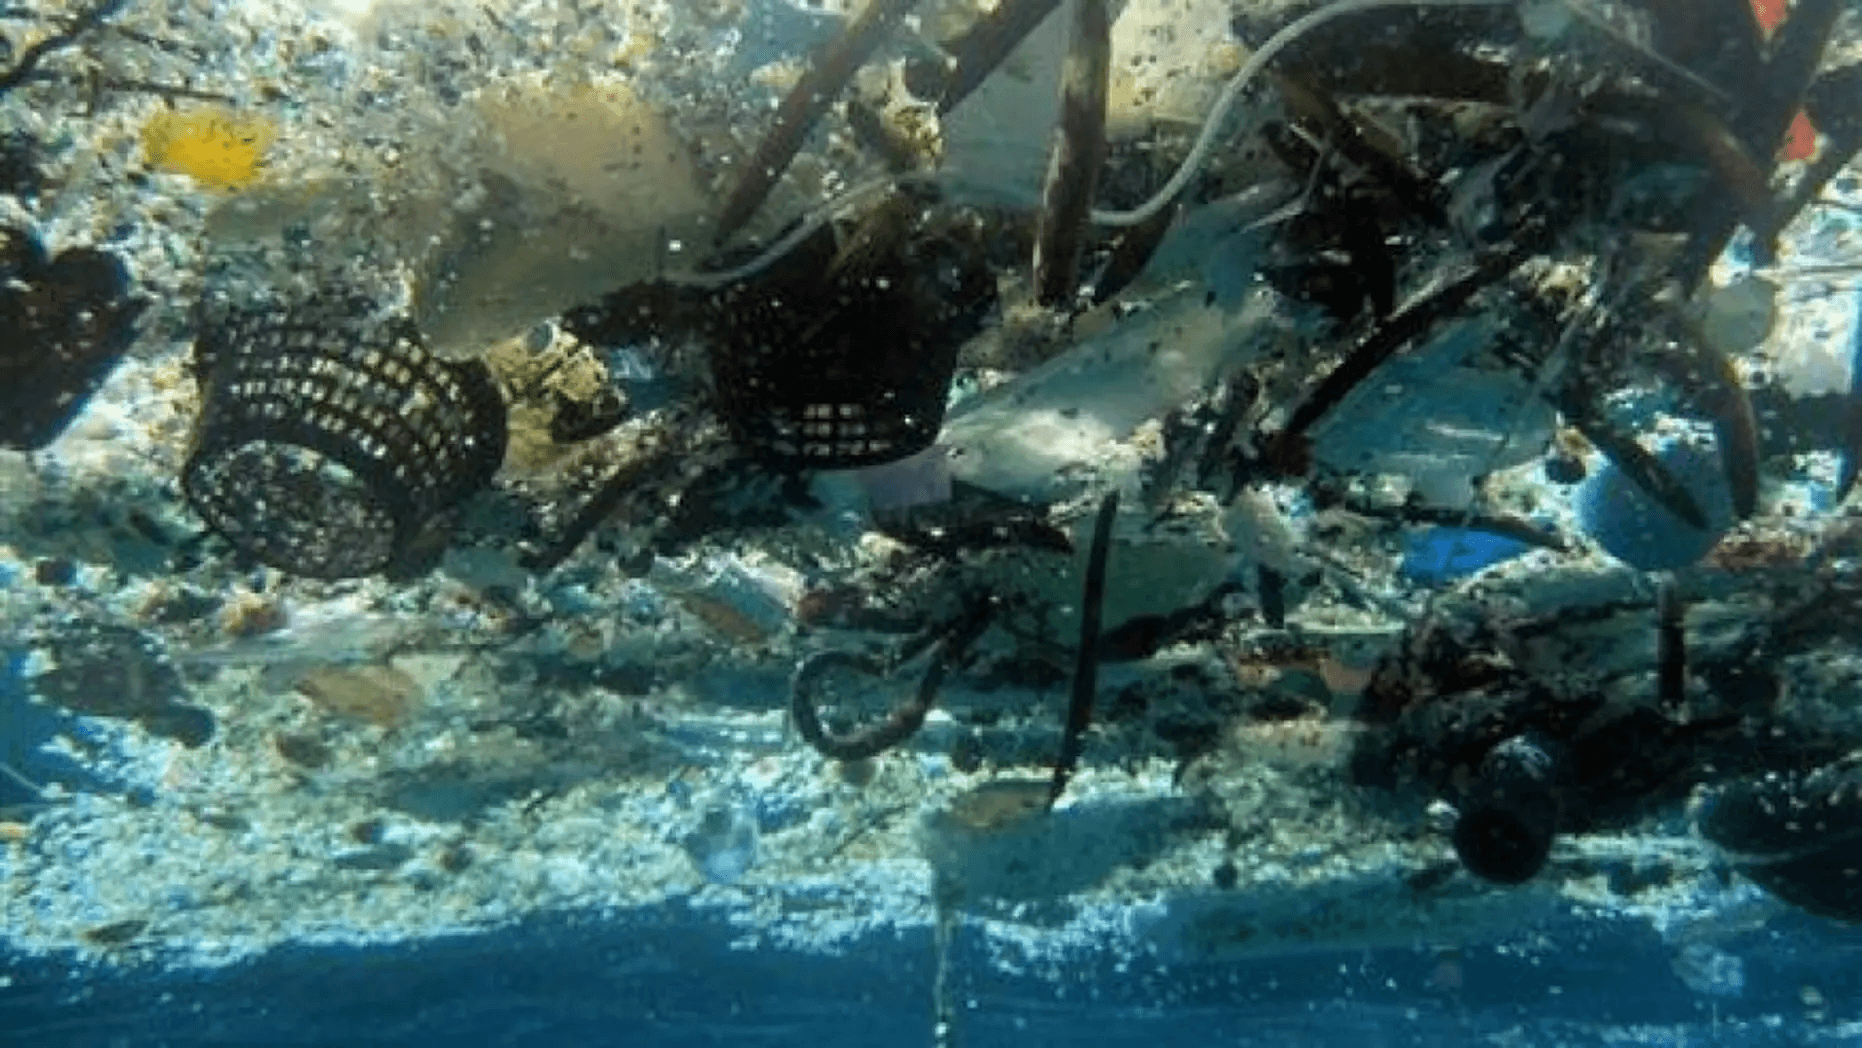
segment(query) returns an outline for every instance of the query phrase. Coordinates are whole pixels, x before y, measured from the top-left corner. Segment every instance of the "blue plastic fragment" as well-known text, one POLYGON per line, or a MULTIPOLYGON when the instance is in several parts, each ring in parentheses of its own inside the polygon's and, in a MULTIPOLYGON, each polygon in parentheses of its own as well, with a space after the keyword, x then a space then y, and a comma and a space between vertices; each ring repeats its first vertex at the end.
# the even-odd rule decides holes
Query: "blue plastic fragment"
POLYGON ((1639 570, 1671 570, 1691 565, 1706 555, 1733 524, 1731 497, 1724 468, 1716 448, 1686 440, 1672 440, 1656 450, 1657 457, 1688 487, 1711 525, 1705 530, 1693 527, 1651 497, 1611 462, 1576 488, 1574 509, 1581 529, 1610 555, 1639 570))
POLYGON ((1410 533, 1406 539, 1404 555, 1400 568, 1401 575, 1413 582, 1425 585, 1441 585, 1475 573, 1490 566, 1523 554, 1532 547, 1519 540, 1482 531, 1453 527, 1437 526, 1410 533))

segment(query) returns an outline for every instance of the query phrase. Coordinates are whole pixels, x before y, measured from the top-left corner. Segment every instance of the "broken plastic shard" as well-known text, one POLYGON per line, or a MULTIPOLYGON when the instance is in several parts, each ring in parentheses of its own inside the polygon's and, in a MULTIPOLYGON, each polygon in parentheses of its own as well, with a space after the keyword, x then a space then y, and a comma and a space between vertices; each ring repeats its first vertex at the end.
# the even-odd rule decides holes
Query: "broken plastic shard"
POLYGON ((681 844, 708 880, 718 884, 733 884, 740 880, 757 861, 759 833, 754 817, 741 807, 720 803, 706 811, 696 828, 682 840, 681 844))
POLYGON ((1554 416, 1551 406, 1533 397, 1529 380, 1478 360, 1499 329, 1497 319, 1478 316, 1447 325, 1439 335, 1386 363, 1349 395, 1314 435, 1314 457, 1336 469, 1405 476, 1427 505, 1456 508, 1468 505, 1472 479, 1496 470, 1514 467, 1537 458, 1549 437, 1554 416))
POLYGON ((1164 296, 1149 309, 1113 322, 1105 329, 1079 339, 1073 348, 1004 386, 966 402, 947 424, 941 442, 950 447, 952 477, 1008 495, 1050 502, 1079 494, 1091 473, 1116 482, 1136 475, 1138 453, 1122 442, 1143 422, 1164 413, 1263 349, 1278 329, 1272 296, 1258 287, 1232 312, 1206 300, 1199 290, 1164 296))
POLYGON ((628 81, 613 77, 572 89, 530 78, 514 78, 480 93, 471 103, 482 125, 468 147, 486 189, 474 207, 459 210, 427 259, 415 299, 415 318, 435 353, 448 359, 467 358, 558 313, 620 286, 657 277, 671 260, 668 245, 705 237, 709 207, 682 140, 661 110, 638 95, 628 81))
POLYGON ((712 553, 698 557, 675 560, 656 556, 649 569, 648 579, 706 621, 747 642, 780 634, 790 623, 802 586, 800 575, 786 566, 767 558, 753 564, 733 553, 712 553))
POLYGON ((1405 577, 1426 585, 1441 585, 1476 573, 1490 566, 1528 552, 1532 547, 1519 540, 1476 530, 1447 527, 1429 527, 1406 537, 1404 557, 1400 570, 1405 577))

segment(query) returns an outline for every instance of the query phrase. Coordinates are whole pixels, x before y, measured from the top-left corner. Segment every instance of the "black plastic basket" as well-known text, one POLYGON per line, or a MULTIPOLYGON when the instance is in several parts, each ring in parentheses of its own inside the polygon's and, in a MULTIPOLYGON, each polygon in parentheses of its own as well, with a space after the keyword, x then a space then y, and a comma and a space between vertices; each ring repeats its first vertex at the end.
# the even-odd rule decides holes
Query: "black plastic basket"
POLYGON ((133 342, 144 301, 132 294, 130 278, 122 263, 113 256, 89 247, 72 247, 49 259, 41 242, 30 230, 0 225, 0 347, 0 447, 28 450, 42 449, 62 434, 113 370, 133 342))
POLYGON ((758 457, 779 466, 821 469, 854 468, 896 461, 929 447, 940 432, 960 346, 978 331, 995 303, 994 283, 975 246, 960 235, 926 236, 915 233, 894 239, 875 237, 876 248, 851 261, 825 236, 797 251, 777 273, 720 291, 713 299, 711 367, 720 410, 737 444, 758 457))
POLYGON ((216 532, 259 561, 296 574, 327 578, 355 577, 406 568, 435 518, 487 485, 503 460, 507 439, 505 403, 489 371, 481 362, 448 363, 424 351, 407 321, 374 319, 372 303, 362 296, 330 294, 293 304, 275 302, 208 315, 197 338, 195 363, 204 401, 182 480, 189 501, 216 532))
POLYGON ((815 469, 843 469, 880 464, 902 459, 931 445, 941 428, 954 360, 896 359, 903 354, 864 353, 838 345, 823 346, 803 344, 750 357, 733 353, 729 363, 714 368, 720 392, 720 405, 737 443, 771 462, 815 469))

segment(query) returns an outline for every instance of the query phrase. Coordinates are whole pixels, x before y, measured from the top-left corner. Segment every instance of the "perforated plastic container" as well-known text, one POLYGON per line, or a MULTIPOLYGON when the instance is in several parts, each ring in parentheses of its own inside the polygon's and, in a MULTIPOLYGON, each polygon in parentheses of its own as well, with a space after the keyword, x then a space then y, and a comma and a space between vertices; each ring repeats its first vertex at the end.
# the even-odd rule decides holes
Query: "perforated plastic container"
POLYGON ((908 234, 896 242, 876 237, 877 247, 852 261, 835 257, 831 241, 800 250, 780 273, 720 292, 712 301, 717 332, 711 362, 720 408, 738 445, 774 464, 819 469, 855 468, 901 460, 929 446, 940 432, 960 346, 978 331, 995 302, 994 284, 975 244, 961 231, 938 236, 908 234))
POLYGON ((293 573, 326 578, 356 577, 406 566, 413 547, 437 516, 488 484, 503 459, 507 439, 505 403, 489 371, 481 362, 448 363, 424 351, 406 320, 376 320, 372 303, 360 295, 324 294, 303 301, 207 312, 196 345, 196 367, 204 403, 182 479, 188 499, 214 530, 257 560, 293 573))
POLYGON ((917 452, 933 443, 942 424, 957 348, 954 340, 935 345, 878 321, 879 310, 853 309, 829 315, 819 327, 810 325, 804 312, 777 299, 751 307, 764 320, 739 333, 726 352, 713 354, 713 372, 723 413, 738 444, 769 460, 807 468, 842 469, 892 462, 917 452), (866 322, 851 321, 856 313, 866 322))

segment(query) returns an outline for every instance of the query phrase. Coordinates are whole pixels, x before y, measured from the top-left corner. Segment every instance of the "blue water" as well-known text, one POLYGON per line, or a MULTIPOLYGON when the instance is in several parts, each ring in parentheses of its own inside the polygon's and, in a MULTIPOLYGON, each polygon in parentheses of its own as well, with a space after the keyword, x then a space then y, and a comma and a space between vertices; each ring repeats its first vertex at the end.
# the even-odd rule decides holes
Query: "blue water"
MULTIPOLYGON (((0 994, 0 1029, 9 1048, 232 1045, 481 1046, 624 1045, 646 1048, 930 1046, 932 965, 929 934, 887 937, 840 957, 804 956, 778 948, 733 949, 744 929, 675 904, 619 919, 557 919, 484 934, 370 949, 295 947, 212 973, 150 971, 118 975, 44 960, 8 962, 11 986, 0 994)), ((1862 1043, 1862 1035, 1838 1027, 1862 1018, 1862 938, 1835 925, 1795 918, 1720 945, 1741 973, 1738 981, 1697 993, 1679 978, 1673 949, 1642 924, 1571 922, 1545 935, 1458 949, 1325 950, 1240 961, 1120 966, 1109 956, 1083 958, 1064 983, 1003 974, 986 963, 974 928, 960 932, 954 966, 961 1011, 958 1043, 973 1048, 1063 1045, 1073 1048, 1154 1048, 1165 1045, 1409 1048, 1460 1045, 1817 1045, 1862 1043), (1803 988, 1814 987, 1825 1003, 1820 1018, 1808 1017, 1803 988)))
MULTIPOLYGON (((109 781, 100 772, 83 765, 48 746, 59 734, 78 739, 93 738, 95 733, 82 718, 64 714, 44 704, 31 701, 21 676, 24 657, 0 646, 0 760, 15 773, 35 784, 57 783, 75 790, 103 791, 123 785, 109 781)), ((0 770, 0 809, 34 803, 39 797, 11 775, 0 770)))

